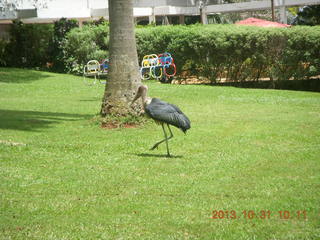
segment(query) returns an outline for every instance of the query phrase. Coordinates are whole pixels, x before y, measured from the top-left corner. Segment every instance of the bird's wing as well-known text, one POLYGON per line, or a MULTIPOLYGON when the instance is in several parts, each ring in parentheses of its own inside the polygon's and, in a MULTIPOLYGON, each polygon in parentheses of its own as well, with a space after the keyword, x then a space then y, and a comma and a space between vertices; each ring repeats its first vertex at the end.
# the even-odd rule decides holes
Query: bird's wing
POLYGON ((176 105, 168 103, 156 98, 153 98, 150 104, 146 106, 145 110, 148 115, 152 118, 158 121, 162 122, 175 126, 179 128, 184 132, 190 128, 190 121, 188 118, 176 105))

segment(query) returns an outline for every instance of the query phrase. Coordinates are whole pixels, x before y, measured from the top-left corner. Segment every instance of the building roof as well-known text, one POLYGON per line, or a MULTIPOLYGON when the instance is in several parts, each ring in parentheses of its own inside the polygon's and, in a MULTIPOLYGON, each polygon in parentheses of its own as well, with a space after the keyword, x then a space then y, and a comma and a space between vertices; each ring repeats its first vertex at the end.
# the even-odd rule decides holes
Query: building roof
POLYGON ((281 23, 270 21, 265 20, 256 18, 247 18, 247 19, 236 22, 235 24, 242 25, 256 26, 265 27, 279 27, 277 28, 286 27, 290 27, 291 25, 281 23))
MULTIPOLYGON (((68 18, 74 18, 79 20, 92 19, 103 17, 108 18, 108 0, 48 0, 47 7, 48 8, 36 7, 33 3, 38 1, 23 0, 21 6, 19 6, 18 11, 3 9, 6 11, 1 11, 1 2, 0 5, 0 23, 11 23, 11 20, 16 19, 20 19, 27 23, 31 23, 52 22, 63 17, 68 18)), ((199 1, 193 0, 134 0, 134 17, 142 17, 140 16, 148 17, 159 16, 178 15, 200 15, 199 5, 199 1)), ((225 4, 216 4, 224 1, 218 0, 205 0, 206 4, 201 11, 206 14, 233 12, 253 11, 257 10, 270 9, 270 0, 249 1, 225 4)), ((320 4, 320 0, 284 0, 282 1, 275 1, 275 8, 282 8, 294 6, 320 4)))

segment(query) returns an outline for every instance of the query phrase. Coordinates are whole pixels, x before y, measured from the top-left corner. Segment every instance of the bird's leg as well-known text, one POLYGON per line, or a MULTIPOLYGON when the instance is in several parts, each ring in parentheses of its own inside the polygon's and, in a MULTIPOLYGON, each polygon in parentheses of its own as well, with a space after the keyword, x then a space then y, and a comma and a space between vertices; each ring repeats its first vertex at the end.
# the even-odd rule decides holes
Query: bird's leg
POLYGON ((163 124, 162 122, 161 125, 162 126, 165 137, 165 139, 162 140, 154 144, 154 146, 149 150, 153 150, 159 146, 162 142, 166 141, 166 134, 163 124))
MULTIPOLYGON (((167 149, 167 153, 168 157, 170 157, 169 146, 169 142, 168 144, 169 139, 173 138, 173 135, 171 131, 170 126, 171 125, 167 124, 168 130, 169 128, 170 135, 167 139, 167 135, 165 133, 166 139, 167 149)), ((163 129, 164 131, 164 128, 163 129)))
POLYGON ((169 157, 171 156, 169 151, 168 140, 170 140, 173 136, 172 132, 169 126, 169 124, 167 124, 168 130, 169 128, 170 136, 168 137, 164 127, 163 122, 161 125, 164 133, 165 139, 162 140, 156 143, 150 150, 154 150, 156 148, 162 143, 165 141, 166 141, 167 152, 167 156, 169 157))
POLYGON ((168 139, 168 140, 174 137, 173 136, 173 135, 171 130, 169 124, 167 124, 168 130, 169 128, 170 135, 168 139))
MULTIPOLYGON (((173 135, 172 134, 170 129, 171 136, 168 138, 167 137, 167 136, 163 123, 161 123, 162 128, 164 133, 165 139, 164 139, 160 141, 155 144, 154 145, 150 150, 154 150, 156 148, 162 143, 165 141, 167 142, 167 139, 168 141, 171 137, 172 138, 173 135)), ((168 147, 167 145, 167 150, 168 156, 170 156, 168 148, 168 147)))
MULTIPOLYGON (((164 132, 166 142, 167 152, 167 156, 170 157, 169 149, 168 145, 168 141, 169 139, 167 137, 167 133, 166 135, 165 129, 162 123, 162 127, 164 132)), ((168 123, 167 126, 169 126, 168 123)), ((171 136, 170 137, 171 139, 171 136)))
POLYGON ((170 124, 167 124, 168 130, 169 128, 170 136, 168 137, 166 137, 167 136, 165 131, 164 128, 163 124, 161 124, 165 135, 166 138, 156 143, 150 150, 153 150, 159 146, 162 142, 166 141, 166 139, 169 140, 172 138, 173 138, 173 134, 169 125, 170 124))
MULTIPOLYGON (((168 138, 165 132, 166 141, 167 151, 167 156, 170 157, 171 156, 169 150, 168 143, 168 139, 169 141, 172 137, 173 139, 173 135, 171 130, 169 124, 167 124, 168 130, 169 128, 170 135, 168 138)), ((164 130, 164 127, 163 128, 164 130)))

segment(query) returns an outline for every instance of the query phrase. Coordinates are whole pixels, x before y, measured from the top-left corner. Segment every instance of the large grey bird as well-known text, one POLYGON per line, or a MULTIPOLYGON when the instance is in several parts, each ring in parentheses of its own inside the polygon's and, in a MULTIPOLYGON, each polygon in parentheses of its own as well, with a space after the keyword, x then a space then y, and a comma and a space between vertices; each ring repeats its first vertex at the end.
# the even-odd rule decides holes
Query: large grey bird
POLYGON ((171 157, 170 154, 168 144, 169 139, 173 138, 172 132, 170 128, 170 124, 180 129, 185 133, 190 127, 190 121, 188 118, 176 105, 165 102, 157 98, 151 98, 147 97, 148 86, 141 85, 138 89, 136 94, 131 104, 132 105, 135 101, 141 97, 143 106, 146 114, 157 122, 157 123, 161 124, 164 134, 165 138, 155 144, 150 150, 153 150, 158 147, 161 143, 166 142, 167 152, 167 156, 171 157), (169 138, 165 130, 164 124, 166 124, 170 133, 169 138))

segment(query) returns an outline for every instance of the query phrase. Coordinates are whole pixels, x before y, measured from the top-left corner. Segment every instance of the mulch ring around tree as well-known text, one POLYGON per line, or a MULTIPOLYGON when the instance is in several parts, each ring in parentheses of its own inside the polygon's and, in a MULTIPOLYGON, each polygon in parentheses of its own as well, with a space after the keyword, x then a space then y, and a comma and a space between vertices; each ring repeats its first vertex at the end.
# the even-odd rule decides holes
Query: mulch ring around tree
POLYGON ((105 122, 101 124, 101 128, 108 129, 126 128, 136 128, 140 125, 139 124, 135 123, 125 123, 117 122, 119 123, 115 122, 105 122))

